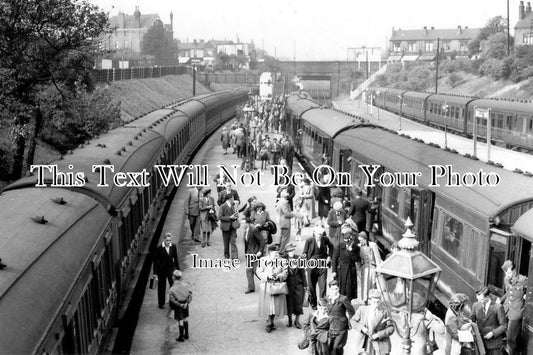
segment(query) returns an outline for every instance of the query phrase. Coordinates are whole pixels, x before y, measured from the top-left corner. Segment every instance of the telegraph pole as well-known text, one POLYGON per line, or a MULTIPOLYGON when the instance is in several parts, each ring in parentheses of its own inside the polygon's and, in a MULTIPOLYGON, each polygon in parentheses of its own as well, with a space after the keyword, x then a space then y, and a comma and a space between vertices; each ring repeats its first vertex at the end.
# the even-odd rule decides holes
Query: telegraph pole
POLYGON ((192 96, 194 97, 196 94, 196 70, 195 65, 192 66, 193 76, 193 89, 192 96))
POLYGON ((510 53, 510 28, 509 11, 509 0, 507 0, 507 54, 509 57, 510 53))
POLYGON ((435 94, 439 93, 438 92, 438 77, 439 59, 439 52, 440 42, 440 38, 437 38, 437 44, 436 61, 436 70, 435 87, 435 94))

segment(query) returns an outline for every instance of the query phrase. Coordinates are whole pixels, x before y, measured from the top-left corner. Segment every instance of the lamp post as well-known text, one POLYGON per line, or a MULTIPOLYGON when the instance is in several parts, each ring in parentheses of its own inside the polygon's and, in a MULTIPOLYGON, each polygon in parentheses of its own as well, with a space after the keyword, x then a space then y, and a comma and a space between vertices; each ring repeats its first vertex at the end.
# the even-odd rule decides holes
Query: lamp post
POLYGON ((412 326, 411 321, 413 314, 425 311, 428 302, 434 290, 442 269, 428 257, 416 249, 419 243, 411 229, 413 225, 409 217, 405 223, 406 231, 398 244, 400 250, 389 257, 376 269, 378 284, 385 304, 390 315, 398 315, 404 320, 403 325, 398 326, 396 320, 392 319, 398 333, 402 339, 402 354, 411 354, 411 339, 416 333, 418 325, 412 326), (414 329, 415 333, 410 333, 414 329))
POLYGON ((403 95, 399 94, 398 97, 400 101, 400 106, 399 123, 399 131, 403 130, 402 129, 402 118, 403 100, 403 95))
POLYGON ((444 135, 445 141, 445 149, 447 149, 448 148, 447 143, 447 119, 449 107, 446 103, 441 107, 444 115, 444 120, 445 126, 444 124, 445 132, 445 137, 444 135))

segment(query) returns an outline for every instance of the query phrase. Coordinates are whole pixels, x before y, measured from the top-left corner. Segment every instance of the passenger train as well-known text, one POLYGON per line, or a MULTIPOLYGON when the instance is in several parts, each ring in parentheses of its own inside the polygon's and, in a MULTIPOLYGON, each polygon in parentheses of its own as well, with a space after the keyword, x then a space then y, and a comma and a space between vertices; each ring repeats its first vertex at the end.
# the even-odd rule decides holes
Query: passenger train
POLYGON ((367 102, 372 97, 373 104, 378 107, 427 124, 441 128, 445 128, 468 137, 472 137, 476 129, 476 136, 486 140, 488 129, 487 124, 490 124, 491 140, 507 147, 515 147, 529 151, 533 151, 533 102, 521 100, 516 101, 501 99, 488 99, 456 95, 423 93, 398 89, 377 87, 368 89, 367 102), (490 123, 487 114, 483 117, 478 117, 475 122, 473 118, 475 109, 484 110, 490 110, 490 123))
MULTIPOLYGON (((100 136, 53 163, 61 172, 83 172, 83 187, 36 187, 36 176, 28 176, 6 187, 0 195, 0 258, 6 267, 0 271, 0 353, 13 354, 94 354, 99 352, 111 326, 117 318, 119 307, 124 307, 126 291, 136 277, 135 267, 147 251, 167 196, 172 188, 164 186, 152 167, 157 164, 187 164, 191 156, 204 139, 224 122, 235 115, 237 105, 247 101, 249 89, 242 88, 198 96, 153 112, 100 136), (118 187, 111 184, 106 187, 98 187, 99 171, 92 172, 92 165, 98 164, 114 165, 114 172, 140 172, 145 168, 149 173, 149 187, 118 187)), ((44 182, 48 186, 51 180, 48 175, 44 182)))
MULTIPOLYGON (((349 172, 352 179, 352 188, 345 188, 347 194, 362 191, 366 198, 373 201, 377 211, 372 224, 380 248, 385 253, 402 237, 408 217, 413 222, 420 249, 442 268, 436 296, 444 306, 452 293, 461 292, 469 295, 471 300, 475 300, 475 290, 484 285, 488 285, 496 295, 502 296, 504 290, 502 264, 507 259, 514 261, 520 274, 529 276, 529 289, 523 326, 533 350, 533 183, 533 178, 483 163, 424 143, 381 127, 368 124, 358 117, 320 106, 304 93, 295 93, 288 96, 286 107, 292 136, 302 129, 301 157, 310 169, 320 165, 324 154, 331 158, 331 165, 336 172, 349 172), (495 181, 471 186, 447 187, 445 179, 432 181, 432 165, 438 165, 437 175, 451 169, 460 176, 482 173, 500 176, 499 184, 495 186, 495 181), (374 184, 383 173, 420 172, 416 183, 403 183, 386 186, 374 184), (380 166, 377 172, 369 182, 362 170, 363 165, 380 166)), ((411 101, 413 106, 439 102, 426 97, 411 101)), ((466 185, 471 185, 470 177, 466 185)))

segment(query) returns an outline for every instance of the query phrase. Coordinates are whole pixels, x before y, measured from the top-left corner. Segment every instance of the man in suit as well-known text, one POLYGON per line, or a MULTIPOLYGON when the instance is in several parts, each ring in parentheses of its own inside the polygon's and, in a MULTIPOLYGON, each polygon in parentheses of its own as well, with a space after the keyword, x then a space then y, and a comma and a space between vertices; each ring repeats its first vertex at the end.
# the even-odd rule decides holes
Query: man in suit
POLYGON ((390 336, 394 333, 394 326, 392 322, 388 317, 386 311, 380 307, 381 295, 377 289, 372 289, 369 293, 369 298, 370 304, 367 306, 360 306, 356 311, 352 319, 353 328, 365 335, 366 350, 369 355, 390 354, 391 348, 390 336))
POLYGON ((349 320, 354 316, 355 310, 346 296, 340 294, 339 289, 339 285, 337 281, 333 280, 329 284, 328 313, 330 319, 329 338, 330 336, 329 351, 331 355, 343 355, 343 349, 347 341, 348 333, 350 326, 349 320))
POLYGON ((200 229, 199 214, 200 216, 199 202, 201 198, 201 192, 202 186, 197 186, 197 187, 189 189, 184 203, 184 209, 187 216, 190 224, 191 234, 191 238, 196 242, 201 242, 200 238, 200 229))
POLYGON ((343 240, 340 244, 335 245, 332 258, 332 271, 333 275, 337 280, 339 284, 340 293, 348 298, 349 302, 353 299, 357 298, 357 276, 356 263, 361 262, 360 249, 357 243, 352 240, 353 235, 353 231, 349 224, 342 225, 342 231, 343 240))
POLYGON ((219 193, 218 204, 220 206, 221 206, 225 203, 226 199, 224 198, 228 195, 232 195, 234 203, 238 206, 240 203, 240 198, 238 192, 234 189, 232 189, 232 187, 231 183, 227 182, 225 185, 225 189, 219 193))
MULTIPOLYGON (((253 254, 257 256, 257 260, 262 256, 262 252, 265 247, 265 241, 260 232, 254 226, 250 224, 250 219, 246 217, 241 220, 241 224, 244 230, 243 235, 245 254, 253 254)), ((246 268, 246 272, 248 283, 248 288, 245 294, 251 293, 255 291, 254 275, 256 271, 257 265, 257 261, 253 261, 250 266, 246 268)))
POLYGON ((341 227, 346 220, 346 212, 344 211, 342 202, 338 201, 334 203, 333 208, 329 211, 328 215, 327 222, 329 226, 329 237, 336 247, 338 245, 341 243, 341 227))
POLYGON ((356 224, 359 232, 366 231, 366 213, 370 211, 370 204, 367 200, 362 198, 362 191, 358 191, 355 199, 351 202, 351 207, 348 214, 356 224))
POLYGON ((476 323, 483 341, 487 355, 497 355, 501 354, 501 349, 503 345, 503 340, 507 327, 505 315, 503 308, 500 304, 493 303, 490 298, 490 291, 488 287, 484 286, 476 292, 477 302, 473 304, 471 316, 472 321, 476 323))
POLYGON ((153 272, 159 280, 158 285, 158 304, 159 308, 164 309, 166 284, 167 279, 171 287, 173 283, 172 275, 174 270, 180 270, 180 268, 177 253, 177 247, 172 241, 172 235, 166 232, 163 243, 158 246, 157 247, 154 254, 153 265, 153 272))
MULTIPOLYGON (((313 237, 307 239, 305 242, 302 256, 306 258, 306 260, 315 259, 325 259, 327 264, 329 265, 333 251, 333 246, 330 240, 325 236, 325 231, 320 225, 314 226, 313 237)), ((320 289, 320 298, 325 298, 326 294, 327 268, 307 268, 306 270, 310 295, 310 304, 313 309, 316 310, 317 303, 316 286, 320 289)))
POLYGON ((524 296, 526 295, 527 287, 527 277, 519 274, 517 272, 515 264, 512 261, 508 260, 504 262, 502 268, 505 273, 504 281, 505 293, 500 302, 503 304, 504 310, 508 320, 507 337, 508 354, 510 355, 520 354, 520 341, 522 322, 525 306, 525 301, 524 296))
POLYGON ((220 227, 222 231, 223 236, 224 250, 224 258, 229 259, 230 257, 234 259, 238 259, 238 250, 236 244, 237 233, 236 230, 239 226, 238 225, 238 212, 234 205, 234 200, 233 195, 230 193, 224 196, 225 201, 220 207, 219 213, 220 227), (230 243, 231 245, 231 256, 230 253, 230 243))

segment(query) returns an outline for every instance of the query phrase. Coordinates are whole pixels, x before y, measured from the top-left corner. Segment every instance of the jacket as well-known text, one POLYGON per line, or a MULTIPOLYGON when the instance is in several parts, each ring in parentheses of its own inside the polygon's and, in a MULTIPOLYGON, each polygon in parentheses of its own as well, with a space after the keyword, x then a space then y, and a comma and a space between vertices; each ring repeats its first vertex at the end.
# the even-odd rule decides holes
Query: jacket
POLYGON ((230 217, 237 211, 235 207, 233 205, 228 207, 228 203, 225 203, 220 206, 219 213, 220 227, 223 232, 225 232, 229 231, 232 227, 232 222, 237 219, 231 219, 230 217))
POLYGON ((185 212, 186 215, 197 216, 200 214, 199 203, 200 198, 202 197, 201 195, 201 191, 196 188, 192 188, 188 190, 187 196, 185 200, 184 206, 185 212))
MULTIPOLYGON (((394 332, 394 326, 392 322, 388 317, 385 311, 378 307, 375 312, 373 306, 360 306, 357 310, 352 318, 352 325, 357 331, 362 332, 363 325, 368 329, 369 347, 378 354, 387 354, 391 352, 391 346, 390 337, 394 332), (377 335, 378 339, 372 341, 371 336, 375 334, 377 335)), ((375 352, 369 351, 370 355, 375 352)))
POLYGON ((295 215, 290 211, 290 207, 288 201, 284 200, 286 201, 280 201, 280 205, 279 203, 277 210, 279 215, 279 220, 280 228, 284 228, 286 229, 290 228, 291 224, 291 218, 295 215))
POLYGON ((494 333, 492 339, 483 339, 483 343, 487 349, 500 349, 503 344, 503 340, 507 327, 506 320, 503 308, 500 304, 491 303, 486 314, 485 313, 485 304, 477 302, 473 304, 471 318, 478 326, 481 337, 483 337, 490 332, 494 333))
POLYGON ((251 225, 250 225, 247 232, 245 228, 243 232, 243 237, 245 248, 245 254, 255 254, 264 250, 265 246, 265 241, 260 232, 260 231, 251 225))

